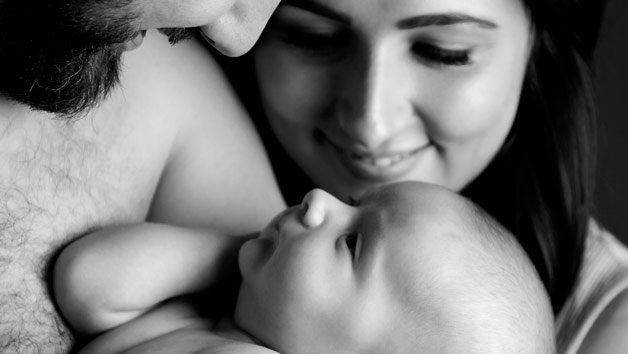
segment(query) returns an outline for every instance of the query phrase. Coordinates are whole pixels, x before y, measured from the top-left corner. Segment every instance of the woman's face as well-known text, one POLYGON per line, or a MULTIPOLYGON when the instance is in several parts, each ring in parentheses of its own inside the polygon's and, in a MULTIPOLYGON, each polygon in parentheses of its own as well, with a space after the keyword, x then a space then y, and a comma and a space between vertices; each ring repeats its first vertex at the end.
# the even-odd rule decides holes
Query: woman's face
POLYGON ((502 145, 514 121, 532 40, 531 27, 524 5, 518 0, 285 0, 279 7, 255 50, 255 62, 263 104, 271 126, 282 146, 318 186, 340 197, 358 197, 367 187, 402 180, 414 180, 439 184, 454 190, 461 190, 484 169, 502 145))

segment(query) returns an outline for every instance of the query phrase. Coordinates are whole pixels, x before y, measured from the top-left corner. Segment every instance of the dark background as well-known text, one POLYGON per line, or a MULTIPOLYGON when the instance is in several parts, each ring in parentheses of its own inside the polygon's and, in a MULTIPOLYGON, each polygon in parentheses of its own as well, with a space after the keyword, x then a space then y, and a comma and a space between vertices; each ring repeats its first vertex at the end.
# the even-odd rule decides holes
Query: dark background
POLYGON ((628 245, 628 0, 608 0, 606 11, 606 15, 596 56, 596 79, 597 101, 599 116, 599 155, 596 198, 596 213, 598 221, 628 245))

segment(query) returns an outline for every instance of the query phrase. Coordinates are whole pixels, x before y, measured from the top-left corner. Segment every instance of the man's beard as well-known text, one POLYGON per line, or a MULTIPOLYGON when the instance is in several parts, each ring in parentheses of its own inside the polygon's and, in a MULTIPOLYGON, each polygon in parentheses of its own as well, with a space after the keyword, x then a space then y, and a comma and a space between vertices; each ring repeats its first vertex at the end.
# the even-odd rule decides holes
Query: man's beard
MULTIPOLYGON (((0 94, 37 110, 53 113, 62 118, 75 118, 84 115, 106 98, 118 83, 121 69, 121 60, 124 49, 121 44, 141 34, 137 26, 139 14, 133 11, 132 0, 67 0, 62 4, 58 1, 47 2, 35 0, 0 0, 0 94)), ((173 29, 166 31, 172 42, 188 37, 190 31, 173 29)))
POLYGON ((7 64, 7 58, 0 59, 1 66, 9 72, 3 72, 2 94, 31 108, 57 114, 61 118, 70 118, 79 116, 93 108, 109 94, 118 81, 121 57, 122 52, 120 48, 111 47, 92 51, 77 49, 52 55, 48 53, 39 53, 39 57, 31 56, 7 64))

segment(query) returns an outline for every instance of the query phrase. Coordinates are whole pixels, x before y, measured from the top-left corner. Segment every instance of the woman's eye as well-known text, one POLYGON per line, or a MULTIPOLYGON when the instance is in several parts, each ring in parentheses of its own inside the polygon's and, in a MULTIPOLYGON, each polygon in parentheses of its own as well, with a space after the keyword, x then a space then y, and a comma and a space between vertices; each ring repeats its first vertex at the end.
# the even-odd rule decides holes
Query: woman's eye
POLYGON ((465 49, 461 50, 444 49, 435 45, 423 42, 417 42, 412 45, 411 50, 413 54, 426 61, 440 65, 457 66, 467 65, 471 64, 470 50, 465 49))
POLYGON ((358 247, 358 243, 360 236, 361 235, 357 232, 351 232, 345 236, 345 242, 348 249, 351 254, 352 258, 355 259, 357 247, 358 247))
POLYGON ((342 32, 328 32, 330 33, 317 32, 295 29, 287 29, 282 31, 280 38, 287 44, 299 50, 305 54, 315 57, 340 57, 349 43, 348 36, 342 32))
POLYGON ((359 205, 359 201, 358 199, 351 196, 348 196, 347 199, 347 204, 354 207, 359 205))

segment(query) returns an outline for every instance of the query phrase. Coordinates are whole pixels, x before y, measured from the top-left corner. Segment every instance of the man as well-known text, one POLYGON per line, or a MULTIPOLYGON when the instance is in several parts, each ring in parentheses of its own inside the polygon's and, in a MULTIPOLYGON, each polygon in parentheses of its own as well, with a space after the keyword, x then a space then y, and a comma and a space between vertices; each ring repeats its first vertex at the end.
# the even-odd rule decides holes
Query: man
POLYGON ((235 235, 257 231, 284 206, 259 138, 210 55, 202 45, 192 39, 171 47, 167 38, 152 29, 159 28, 173 43, 190 32, 179 28, 199 26, 204 36, 226 55, 240 55, 251 47, 279 0, 0 0, 0 353, 64 353, 70 351, 75 341, 52 304, 46 283, 50 265, 60 247, 91 230, 108 225, 148 220, 197 227, 208 226, 235 235))

